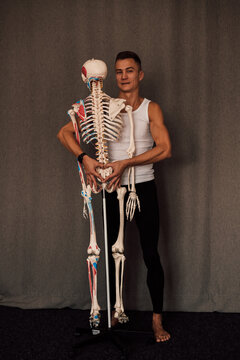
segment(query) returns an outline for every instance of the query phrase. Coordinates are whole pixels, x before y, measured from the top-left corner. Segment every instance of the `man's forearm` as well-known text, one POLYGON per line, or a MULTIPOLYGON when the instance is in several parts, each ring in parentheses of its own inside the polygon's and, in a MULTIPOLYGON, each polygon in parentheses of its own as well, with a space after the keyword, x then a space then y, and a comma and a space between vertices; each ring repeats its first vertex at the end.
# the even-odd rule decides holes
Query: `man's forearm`
POLYGON ((105 165, 105 168, 112 167, 113 172, 105 180, 105 181, 109 181, 110 179, 109 188, 113 185, 116 185, 119 181, 125 169, 129 167, 140 165, 144 165, 148 164, 155 163, 171 156, 171 151, 169 147, 168 146, 156 145, 154 148, 142 154, 133 157, 133 158, 122 160, 116 161, 105 165))
POLYGON ((158 145, 153 148, 142 154, 135 156, 132 158, 124 160, 126 167, 128 167, 140 165, 144 165, 158 162, 159 161, 163 160, 166 158, 170 158, 171 156, 171 151, 169 148, 162 146, 158 145))
POLYGON ((66 149, 72 153, 77 157, 83 152, 83 151, 80 146, 76 140, 74 135, 72 132, 64 130, 64 128, 60 130, 57 136, 59 140, 66 149))

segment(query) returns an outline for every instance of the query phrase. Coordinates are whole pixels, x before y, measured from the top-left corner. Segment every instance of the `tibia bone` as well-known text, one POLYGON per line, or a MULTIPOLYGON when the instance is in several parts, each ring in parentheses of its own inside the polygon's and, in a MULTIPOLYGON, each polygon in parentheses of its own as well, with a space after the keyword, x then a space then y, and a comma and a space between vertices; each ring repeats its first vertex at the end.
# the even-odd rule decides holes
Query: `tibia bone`
POLYGON ((115 272, 116 292, 116 302, 114 308, 115 308, 114 317, 117 318, 120 323, 124 323, 128 321, 129 320, 125 313, 124 314, 123 298, 122 294, 123 290, 123 281, 124 267, 125 257, 123 254, 115 253, 114 252, 113 256, 115 263, 115 272), (120 273, 120 269, 121 271, 121 276, 120 273))
POLYGON ((97 264, 99 260, 99 256, 89 255, 87 259, 88 266, 89 284, 92 302, 91 307, 89 322, 90 320, 90 326, 95 328, 99 326, 100 322, 100 307, 98 303, 97 296, 97 264))

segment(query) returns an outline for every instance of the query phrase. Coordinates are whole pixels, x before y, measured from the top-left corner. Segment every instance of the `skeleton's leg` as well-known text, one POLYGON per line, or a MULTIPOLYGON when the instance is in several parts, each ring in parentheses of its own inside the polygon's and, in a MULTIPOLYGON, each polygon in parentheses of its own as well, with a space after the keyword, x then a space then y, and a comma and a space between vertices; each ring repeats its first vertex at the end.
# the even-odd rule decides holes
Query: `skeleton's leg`
POLYGON ((89 283, 92 303, 91 306, 90 319, 89 319, 91 327, 98 327, 100 322, 100 307, 97 300, 97 264, 99 260, 100 249, 97 244, 96 238, 95 227, 93 212, 91 201, 92 201, 91 194, 91 189, 89 184, 86 189, 86 192, 82 191, 82 195, 86 200, 88 208, 89 213, 90 225, 90 242, 87 250, 88 256, 87 260, 88 266, 89 283))
POLYGON ((123 323, 128 321, 128 318, 124 312, 122 293, 123 283, 123 276, 125 256, 123 255, 124 247, 124 243, 123 245, 124 239, 124 197, 126 193, 126 187, 122 187, 117 190, 118 198, 119 202, 120 224, 118 236, 117 240, 113 246, 112 245, 112 249, 113 257, 115 262, 116 290, 116 302, 114 307, 115 309, 114 317, 118 318, 119 322, 123 323), (121 269, 121 277, 120 274, 120 267, 121 269))

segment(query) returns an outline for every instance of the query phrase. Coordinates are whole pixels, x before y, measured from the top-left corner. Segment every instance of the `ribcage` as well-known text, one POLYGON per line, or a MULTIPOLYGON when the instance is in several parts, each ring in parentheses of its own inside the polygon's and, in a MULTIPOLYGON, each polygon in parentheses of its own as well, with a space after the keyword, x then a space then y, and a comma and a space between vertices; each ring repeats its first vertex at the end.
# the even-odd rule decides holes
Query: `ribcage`
POLYGON ((85 120, 80 123, 81 130, 82 136, 84 142, 88 143, 94 140, 98 142, 114 141, 118 139, 119 137, 122 126, 122 122, 120 114, 117 115, 115 119, 111 120, 109 116, 109 105, 110 97, 106 94, 101 91, 100 93, 96 93, 95 96, 92 94, 87 97, 84 102, 87 116, 85 120))

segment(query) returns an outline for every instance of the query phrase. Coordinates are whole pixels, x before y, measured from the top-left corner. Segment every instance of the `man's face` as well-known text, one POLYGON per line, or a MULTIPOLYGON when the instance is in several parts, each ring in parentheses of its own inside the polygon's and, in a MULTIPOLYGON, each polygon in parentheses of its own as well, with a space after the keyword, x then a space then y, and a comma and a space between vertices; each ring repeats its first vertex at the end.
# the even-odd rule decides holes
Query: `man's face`
POLYGON ((128 59, 118 60, 115 65, 115 70, 117 85, 122 92, 131 92, 139 88, 139 83, 142 79, 144 75, 142 70, 139 71, 139 67, 135 60, 131 58, 126 58, 128 59))

